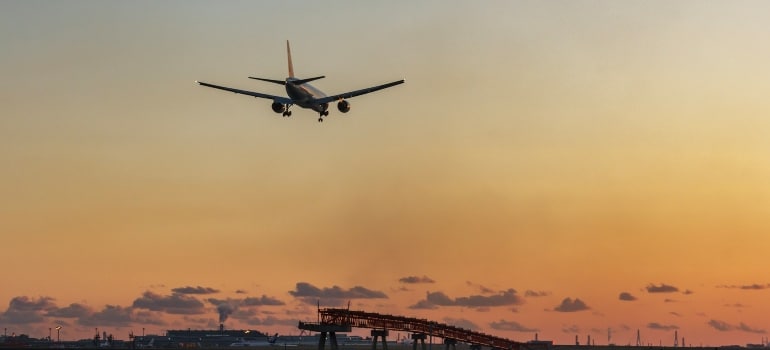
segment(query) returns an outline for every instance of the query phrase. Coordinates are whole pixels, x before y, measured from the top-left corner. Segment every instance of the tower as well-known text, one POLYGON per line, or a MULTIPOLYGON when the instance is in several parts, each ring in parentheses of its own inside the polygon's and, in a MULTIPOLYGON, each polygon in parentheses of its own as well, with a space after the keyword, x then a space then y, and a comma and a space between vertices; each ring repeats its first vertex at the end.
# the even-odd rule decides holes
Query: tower
POLYGON ((677 347, 678 347, 679 344, 677 343, 679 342, 678 339, 678 332, 679 331, 675 330, 674 341, 674 345, 672 346, 677 347))
POLYGON ((636 346, 639 347, 641 346, 640 331, 641 330, 637 329, 637 335, 636 342, 636 346))

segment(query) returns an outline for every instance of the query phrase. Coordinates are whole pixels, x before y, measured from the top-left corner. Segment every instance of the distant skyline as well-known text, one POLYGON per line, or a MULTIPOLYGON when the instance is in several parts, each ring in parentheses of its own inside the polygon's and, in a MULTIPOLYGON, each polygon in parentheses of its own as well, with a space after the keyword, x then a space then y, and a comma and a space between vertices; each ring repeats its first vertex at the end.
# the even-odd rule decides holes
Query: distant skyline
POLYGON ((770 98, 768 1, 437 1, 372 3, 351 1, 322 3, 171 1, 156 2, 44 1, 0 2, 0 107, 0 265, 4 282, 0 291, 0 328, 40 338, 60 324, 62 339, 90 338, 95 326, 124 340, 129 331, 161 333, 167 329, 216 328, 223 317, 228 328, 295 334, 298 320, 315 320, 316 303, 435 320, 523 341, 538 337, 567 345, 590 334, 600 345, 611 328, 614 344, 635 344, 638 328, 644 343, 672 344, 675 331, 691 345, 755 344, 767 336, 770 288, 766 270, 770 248, 770 98), (197 86, 196 79, 283 96, 283 87, 246 78, 252 76, 282 79, 286 74, 285 40, 290 40, 297 77, 327 76, 313 84, 329 94, 405 78, 408 82, 386 92, 354 98, 350 114, 332 113, 322 125, 312 111, 296 110, 289 119, 271 111, 270 102, 197 86))

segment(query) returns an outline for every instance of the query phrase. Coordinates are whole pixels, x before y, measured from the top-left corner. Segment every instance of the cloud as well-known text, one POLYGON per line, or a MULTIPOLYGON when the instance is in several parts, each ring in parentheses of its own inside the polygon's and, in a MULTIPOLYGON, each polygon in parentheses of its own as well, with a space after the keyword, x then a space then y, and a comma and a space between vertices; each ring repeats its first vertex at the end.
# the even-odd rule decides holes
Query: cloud
POLYGON ((458 327, 471 330, 478 330, 479 328, 476 324, 469 320, 462 318, 454 318, 446 317, 442 319, 444 323, 452 325, 458 327))
POLYGON ((715 320, 713 319, 708 322, 708 325, 717 330, 725 332, 730 331, 742 331, 750 333, 762 334, 766 334, 767 332, 766 330, 762 329, 753 328, 749 326, 742 322, 737 325, 733 325, 726 322, 719 320, 715 320))
POLYGON ((474 295, 459 297, 453 299, 442 292, 428 292, 425 300, 421 300, 416 304, 409 307, 413 309, 430 309, 434 306, 457 306, 481 309, 485 308, 503 306, 518 305, 523 303, 523 299, 517 295, 515 289, 507 289, 509 290, 499 292, 493 295, 474 295))
POLYGON ((767 331, 763 329, 752 328, 745 324, 746 323, 741 322, 738 327, 741 331, 752 333, 763 334, 767 333, 767 331))
POLYGON ((408 308, 413 309, 436 309, 439 307, 434 304, 430 302, 427 300, 421 300, 414 304, 409 306, 408 308))
POLYGON ((263 294, 260 298, 252 297, 248 297, 244 299, 242 304, 245 306, 276 306, 285 305, 284 302, 275 298, 269 297, 263 294))
POLYGON ((451 306, 455 305, 453 300, 448 296, 442 292, 428 292, 427 295, 426 300, 431 303, 435 305, 442 306, 451 306))
POLYGON ((475 282, 470 281, 466 281, 466 285, 470 287, 478 288, 479 292, 482 294, 495 294, 496 292, 492 289, 482 285, 474 283, 475 282))
POLYGON ((45 315, 51 317, 70 318, 75 318, 87 316, 93 312, 90 308, 84 305, 76 303, 73 303, 66 307, 51 309, 45 315))
POLYGON ((509 331, 520 332, 536 332, 540 331, 536 328, 531 328, 524 326, 519 323, 514 321, 501 320, 497 322, 491 322, 490 327, 497 330, 509 331))
POLYGON ((683 292, 682 293, 686 295, 689 295, 694 294, 694 291, 688 289, 683 292))
POLYGON ((360 286, 356 286, 349 289, 344 289, 338 286, 329 287, 321 289, 305 282, 297 282, 294 290, 288 292, 293 296, 308 304, 315 304, 319 299, 325 304, 341 305, 344 300, 357 299, 387 299, 388 297, 385 293, 368 289, 360 286))
POLYGON ((172 289, 172 292, 182 294, 213 294, 221 292, 216 289, 208 287, 197 286, 197 287, 188 286, 182 287, 172 289))
POLYGON ((473 295, 466 297, 459 297, 455 299, 455 303, 457 306, 478 307, 490 307, 523 304, 523 299, 517 295, 515 289, 508 289, 508 290, 499 292, 498 294, 487 296, 477 295, 473 295))
POLYGON ((20 296, 12 299, 9 303, 9 310, 11 309, 19 311, 43 311, 51 309, 56 308, 53 298, 49 297, 41 297, 37 299, 26 297, 28 296, 20 296))
POLYGON ((203 303, 199 300, 190 296, 176 293, 169 296, 164 296, 156 294, 150 291, 146 291, 141 297, 134 300, 132 306, 136 308, 165 312, 171 314, 201 314, 205 312, 203 303))
POLYGON ((140 311, 134 310, 134 314, 132 318, 133 322, 143 325, 151 325, 162 326, 166 325, 161 316, 156 313, 148 311, 138 310, 140 311))
POLYGON ((653 284, 649 284, 646 288, 647 292, 650 293, 668 293, 677 292, 680 290, 676 287, 662 283, 658 286, 653 284))
POLYGON ((554 308, 554 311, 563 312, 573 312, 582 311, 590 309, 583 301, 578 298, 574 299, 569 298, 565 298, 562 303, 554 308))
POLYGON ((101 327, 105 326, 112 327, 125 327, 129 325, 134 321, 132 308, 126 308, 114 305, 106 305, 104 309, 98 312, 79 318, 78 323, 84 326, 97 326, 101 327))
POLYGON ((410 284, 418 284, 435 283, 435 281, 427 276, 417 277, 419 276, 406 276, 408 277, 403 277, 399 279, 400 284, 401 283, 410 284))
POLYGON ((678 301, 674 299, 667 298, 663 300, 665 301, 663 302, 668 303, 674 303, 678 302, 678 301))
POLYGON ((727 307, 742 308, 748 307, 745 305, 740 303, 737 303, 733 304, 726 304, 723 306, 727 307))
POLYGON ((563 328, 562 327, 562 332, 565 333, 579 333, 581 332, 580 328, 576 325, 571 325, 571 326, 563 328))
POLYGON ((0 315, 0 323, 21 324, 26 324, 42 322, 44 319, 43 313, 57 308, 52 297, 48 297, 30 298, 26 296, 19 296, 12 298, 6 311, 0 315))
POLYGON ((708 325, 715 329, 719 331, 730 331, 734 329, 735 327, 723 321, 715 320, 713 319, 708 322, 708 325))
POLYGON ((744 285, 722 285, 717 287, 720 288, 737 289, 746 290, 762 290, 770 288, 770 283, 766 284, 758 284, 754 283, 756 284, 744 285))
POLYGON ((669 314, 679 317, 683 316, 682 315, 676 312, 672 312, 674 311, 670 312, 669 313, 669 314))
POLYGON ((249 293, 245 290, 243 290, 239 289, 234 292, 237 294, 247 294, 249 293))
POLYGON ((526 290, 524 296, 527 297, 541 297, 548 296, 552 293, 545 291, 540 291, 526 290))
POLYGON ((660 324, 656 322, 650 322, 652 323, 648 323, 647 328, 657 330, 661 330, 668 331, 675 330, 679 329, 679 327, 675 325, 666 325, 660 324))
POLYGON ((633 301, 637 300, 637 298, 631 294, 627 292, 621 292, 619 296, 619 300, 624 301, 633 301))

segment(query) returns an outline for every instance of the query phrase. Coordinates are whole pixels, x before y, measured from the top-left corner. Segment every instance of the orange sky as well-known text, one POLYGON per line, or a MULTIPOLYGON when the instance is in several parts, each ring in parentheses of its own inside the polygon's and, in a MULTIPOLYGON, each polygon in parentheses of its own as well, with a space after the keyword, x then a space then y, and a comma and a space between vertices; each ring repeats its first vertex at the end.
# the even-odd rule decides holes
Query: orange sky
POLYGON ((5 48, 0 67, 0 163, 0 243, 4 282, 0 293, 0 327, 42 338, 50 326, 62 324, 65 340, 90 336, 96 326, 125 339, 129 331, 217 327, 221 305, 234 309, 225 325, 295 335, 297 320, 314 320, 316 303, 410 316, 457 324, 522 341, 538 337, 566 345, 589 335, 602 345, 610 328, 615 344, 635 343, 638 328, 645 343, 672 344, 674 329, 692 345, 755 344, 766 335, 770 282, 764 270, 770 239, 770 162, 769 75, 765 2, 507 2, 337 3, 333 6, 268 4, 38 2, 10 1, 0 10, 0 40, 5 48), (196 86, 195 80, 283 95, 282 87, 246 79, 247 75, 283 79, 285 71, 284 39, 290 39, 298 76, 328 76, 314 85, 331 94, 407 77, 404 85, 351 100, 351 113, 333 111, 325 124, 316 123, 314 112, 295 108, 292 118, 281 118, 263 101, 196 86), (427 277, 420 283, 404 283, 411 277, 427 277), (624 291, 635 300, 619 300, 624 291))

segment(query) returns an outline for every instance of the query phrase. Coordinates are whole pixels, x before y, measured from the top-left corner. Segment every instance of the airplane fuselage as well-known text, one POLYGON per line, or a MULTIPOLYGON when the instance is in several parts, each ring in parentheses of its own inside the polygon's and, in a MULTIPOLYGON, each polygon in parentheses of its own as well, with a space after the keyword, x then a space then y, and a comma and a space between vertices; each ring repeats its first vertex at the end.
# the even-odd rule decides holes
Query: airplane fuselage
POLYGON ((303 108, 308 108, 320 113, 328 109, 328 103, 320 104, 315 101, 316 99, 326 97, 324 93, 318 89, 307 83, 301 84, 292 84, 290 81, 299 79, 293 78, 287 78, 286 91, 288 95, 295 104, 303 108))

